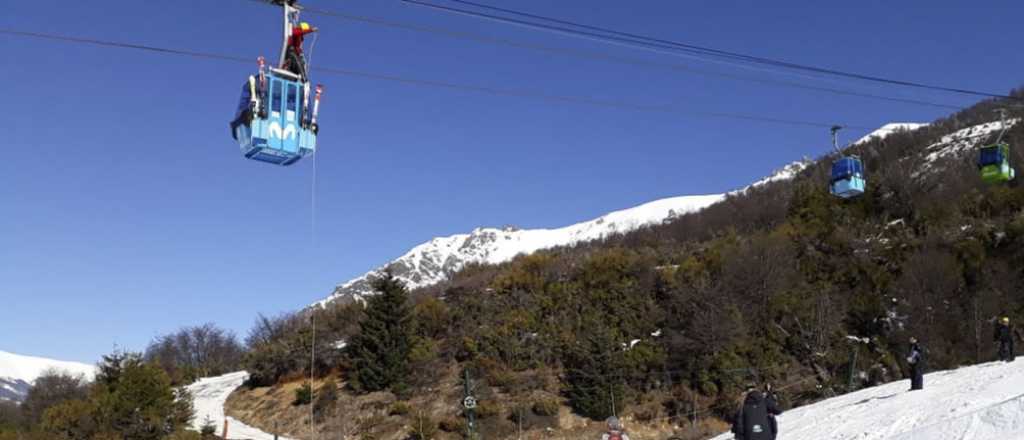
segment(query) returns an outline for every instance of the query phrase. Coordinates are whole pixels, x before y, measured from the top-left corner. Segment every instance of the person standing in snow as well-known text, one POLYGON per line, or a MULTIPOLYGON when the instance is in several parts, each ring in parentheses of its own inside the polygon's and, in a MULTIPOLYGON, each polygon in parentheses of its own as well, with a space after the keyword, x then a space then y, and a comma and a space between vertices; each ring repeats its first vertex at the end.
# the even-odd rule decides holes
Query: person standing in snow
POLYGON ((925 367, 924 362, 924 353, 916 338, 910 337, 910 349, 907 360, 911 368, 911 390, 923 390, 923 376, 925 367))
POLYGON ((602 440, 631 440, 624 430, 621 421, 617 417, 613 416, 607 419, 608 431, 602 436, 602 440))
POLYGON ((736 440, 769 440, 773 439, 769 417, 768 403, 762 393, 756 389, 756 385, 749 385, 747 392, 742 405, 738 411, 736 418, 733 424, 732 431, 736 440))
POLYGON ((999 345, 998 352, 999 360, 1006 362, 1012 362, 1015 360, 1014 345, 1014 341, 1013 339, 1014 333, 1011 328, 1009 318, 1004 316, 997 323, 994 335, 994 339, 999 345))
POLYGON ((778 423, 776 416, 781 415, 782 411, 778 405, 778 397, 770 383, 765 385, 765 402, 768 415, 768 422, 771 440, 775 440, 777 438, 779 430, 778 423))

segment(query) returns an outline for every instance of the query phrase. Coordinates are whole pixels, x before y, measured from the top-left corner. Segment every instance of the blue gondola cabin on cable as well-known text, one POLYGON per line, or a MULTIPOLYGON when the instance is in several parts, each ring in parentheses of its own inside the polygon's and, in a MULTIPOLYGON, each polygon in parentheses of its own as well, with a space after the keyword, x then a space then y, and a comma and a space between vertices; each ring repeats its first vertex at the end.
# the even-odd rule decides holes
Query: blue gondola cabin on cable
POLYGON ((268 0, 269 3, 281 6, 284 14, 284 37, 278 68, 267 68, 263 56, 258 59, 259 65, 258 74, 249 78, 243 86, 242 92, 234 118, 230 124, 232 136, 237 142, 243 155, 247 158, 284 166, 290 165, 315 152, 319 127, 317 122, 322 86, 316 85, 315 94, 311 93, 307 62, 303 54, 302 45, 306 35, 316 33, 317 29, 299 20, 300 8, 295 0, 268 0))
POLYGON ((309 109, 309 85, 290 72, 272 68, 267 74, 262 74, 258 77, 250 77, 244 86, 235 117, 231 124, 232 135, 239 145, 243 155, 247 158, 280 165, 290 165, 315 152, 318 128, 314 116, 318 106, 321 88, 317 87, 316 96, 313 102, 313 109, 309 109))
POLYGON ((833 162, 831 171, 830 190, 831 194, 843 198, 850 198, 858 196, 864 193, 866 185, 866 180, 864 176, 863 165, 860 159, 854 156, 847 156, 833 162))

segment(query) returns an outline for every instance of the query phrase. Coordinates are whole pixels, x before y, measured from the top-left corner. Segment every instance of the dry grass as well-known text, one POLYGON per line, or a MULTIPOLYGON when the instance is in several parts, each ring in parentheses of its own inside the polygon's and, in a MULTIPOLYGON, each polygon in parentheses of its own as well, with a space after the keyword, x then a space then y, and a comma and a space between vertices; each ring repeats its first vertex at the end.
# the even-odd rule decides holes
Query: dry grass
MULTIPOLYGON (((345 384, 335 379, 340 385, 337 401, 333 407, 319 412, 316 428, 318 439, 383 440, 407 440, 414 423, 430 422, 448 427, 461 425, 462 415, 458 404, 463 396, 457 370, 453 367, 441 374, 442 380, 435 386, 417 391, 414 398, 403 401, 386 392, 357 395, 345 390, 345 384)), ((579 417, 562 404, 554 416, 540 416, 528 410, 534 401, 559 399, 547 390, 538 390, 512 397, 497 390, 490 392, 486 400, 500 403, 489 417, 478 420, 479 430, 487 440, 577 440, 598 439, 604 428, 603 423, 579 417), (521 417, 513 417, 514 408, 520 408, 521 417)), ((310 405, 294 406, 295 390, 303 384, 304 380, 296 380, 269 387, 250 389, 243 387, 235 391, 227 401, 226 412, 233 417, 262 430, 301 440, 310 439, 310 405)), ((660 417, 652 420, 641 411, 639 421, 636 413, 622 416, 632 440, 664 440, 674 435, 685 440, 706 439, 728 430, 728 425, 718 420, 703 421, 694 426, 673 426, 660 417)), ((439 429, 432 440, 460 440, 461 432, 446 432, 439 429)), ((313 384, 317 396, 325 383, 322 379, 313 384)))

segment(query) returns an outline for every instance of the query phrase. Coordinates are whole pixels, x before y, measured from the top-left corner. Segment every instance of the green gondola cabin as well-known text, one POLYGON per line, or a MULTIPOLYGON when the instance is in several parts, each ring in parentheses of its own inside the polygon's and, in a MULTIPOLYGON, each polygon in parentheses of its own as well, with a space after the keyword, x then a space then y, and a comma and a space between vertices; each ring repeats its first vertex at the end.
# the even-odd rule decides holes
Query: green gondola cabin
POLYGON ((1015 178, 1015 170, 1010 165, 1009 156, 1010 146, 1006 143, 998 143, 981 148, 978 162, 978 166, 980 171, 982 180, 988 183, 1005 183, 1015 178))

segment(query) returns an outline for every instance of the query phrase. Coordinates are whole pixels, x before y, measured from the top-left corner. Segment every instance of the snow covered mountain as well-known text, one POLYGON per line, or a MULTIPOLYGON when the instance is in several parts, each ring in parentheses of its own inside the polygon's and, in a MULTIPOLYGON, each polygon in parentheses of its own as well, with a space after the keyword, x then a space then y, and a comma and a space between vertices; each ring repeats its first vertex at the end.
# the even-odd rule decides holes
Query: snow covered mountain
MULTIPOLYGON (((772 182, 792 179, 811 164, 812 160, 806 158, 786 166, 767 177, 739 190, 724 194, 673 197, 654 201, 639 206, 610 213, 595 219, 557 229, 479 228, 469 233, 436 238, 415 247, 397 259, 367 273, 337 286, 330 296, 313 306, 322 306, 337 300, 357 300, 372 293, 370 282, 388 268, 411 289, 425 287, 447 280, 449 276, 471 263, 495 264, 509 261, 517 256, 555 247, 572 245, 634 230, 646 226, 665 222, 682 215, 699 211, 724 199, 730 194, 735 194, 772 182)), ((899 130, 913 130, 928 124, 896 123, 886 125, 857 141, 852 146, 878 136, 883 138, 899 130)))
POLYGON ((39 376, 48 371, 60 371, 75 375, 81 375, 91 381, 97 371, 95 366, 74 362, 59 361, 42 358, 18 355, 0 350, 0 400, 14 401, 18 402, 22 401, 31 386, 39 376))
MULTIPOLYGON (((924 390, 909 392, 909 379, 866 389, 788 411, 779 417, 780 440, 969 440, 1024 439, 1024 358, 1013 363, 990 363, 928 374, 924 378, 924 390)), ((712 440, 733 440, 733 434, 719 435, 712 440)))
POLYGON ((724 194, 711 195, 675 197, 659 200, 628 209, 613 212, 592 220, 557 229, 541 229, 525 230, 512 227, 504 228, 478 228, 470 233, 436 238, 415 247, 404 255, 381 267, 338 286, 330 296, 317 304, 322 305, 343 298, 358 299, 372 292, 370 281, 388 268, 412 289, 428 286, 444 281, 451 275, 470 263, 483 263, 494 264, 508 261, 521 254, 529 254, 539 250, 599 239, 613 234, 631 231, 646 225, 656 224, 684 214, 695 212, 724 199, 724 194))
POLYGON ((889 123, 861 138, 852 144, 850 145, 856 145, 867 142, 876 137, 883 138, 900 131, 911 131, 919 129, 929 125, 925 123, 889 123))

